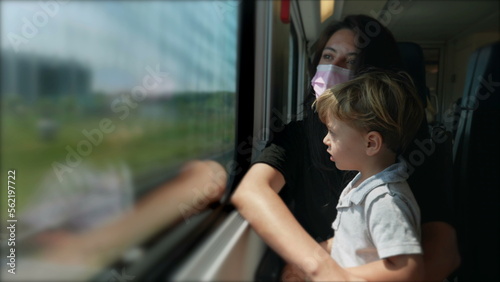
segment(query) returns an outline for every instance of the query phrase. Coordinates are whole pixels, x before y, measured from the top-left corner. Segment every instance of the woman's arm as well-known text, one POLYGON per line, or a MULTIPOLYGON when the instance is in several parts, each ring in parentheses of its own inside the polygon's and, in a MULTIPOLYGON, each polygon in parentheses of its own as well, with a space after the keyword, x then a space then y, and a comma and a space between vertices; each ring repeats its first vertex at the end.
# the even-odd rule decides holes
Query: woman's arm
POLYGON ((422 246, 424 251, 425 277, 425 281, 444 281, 453 271, 457 269, 460 264, 460 255, 458 250, 456 233, 452 226, 444 222, 435 222, 422 223, 422 246))

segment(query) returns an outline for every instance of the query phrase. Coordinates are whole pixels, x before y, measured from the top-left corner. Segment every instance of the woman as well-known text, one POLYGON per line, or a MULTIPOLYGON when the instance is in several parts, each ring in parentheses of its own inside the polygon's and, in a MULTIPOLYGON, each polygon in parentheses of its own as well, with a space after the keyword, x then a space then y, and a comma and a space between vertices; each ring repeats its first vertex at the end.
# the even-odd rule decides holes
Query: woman
MULTIPOLYGON (((266 243, 291 265, 303 269, 311 279, 336 280, 358 280, 363 278, 362 269, 354 273, 343 270, 336 265, 325 250, 318 248, 318 241, 327 250, 333 234, 331 225, 336 215, 337 198, 347 182, 351 180, 353 174, 337 170, 329 158, 322 140, 327 130, 310 107, 315 99, 314 90, 310 88, 310 92, 305 101, 306 116, 303 121, 292 122, 281 132, 277 133, 242 180, 232 199, 234 205, 266 243), (277 193, 282 193, 293 199, 293 215, 277 193)), ((343 21, 327 27, 320 38, 310 72, 316 74, 317 65, 332 65, 342 68, 341 72, 350 72, 350 76, 340 76, 333 84, 342 82, 371 66, 384 69, 398 69, 402 66, 397 45, 391 33, 375 19, 363 15, 347 16, 343 21)), ((422 211, 422 245, 424 249, 424 261, 426 273, 425 280, 443 280, 459 265, 459 259, 454 229, 451 224, 450 206, 446 205, 447 184, 432 166, 438 154, 433 154, 427 158, 423 164, 416 166, 408 181, 414 192, 422 211), (431 178, 440 181, 427 181, 431 178)), ((416 137, 421 143, 428 139, 427 125, 425 121, 416 137)), ((315 75, 313 83, 317 91, 333 85, 319 85, 315 75)), ((287 277, 294 267, 287 267, 282 277, 287 277)), ((409 148, 408 152, 412 152, 416 148, 409 148)))

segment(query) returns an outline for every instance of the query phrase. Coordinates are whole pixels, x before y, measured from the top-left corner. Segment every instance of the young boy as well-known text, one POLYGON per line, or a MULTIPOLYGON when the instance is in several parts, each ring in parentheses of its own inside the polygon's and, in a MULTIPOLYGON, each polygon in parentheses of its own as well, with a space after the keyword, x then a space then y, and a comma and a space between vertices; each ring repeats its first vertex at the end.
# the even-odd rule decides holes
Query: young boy
POLYGON ((369 277, 374 280, 405 277, 411 280, 422 278, 422 249, 420 243, 420 210, 406 181, 408 177, 407 169, 404 160, 398 160, 398 156, 409 144, 416 133, 423 118, 423 107, 410 79, 405 73, 395 73, 371 70, 345 83, 337 85, 325 91, 315 102, 316 109, 322 122, 326 124, 328 132, 323 141, 328 146, 327 151, 331 156, 330 158, 340 170, 353 170, 359 172, 342 192, 337 205, 337 216, 332 225, 335 232, 330 255, 342 268, 357 268, 354 272, 367 274, 360 276, 369 277))

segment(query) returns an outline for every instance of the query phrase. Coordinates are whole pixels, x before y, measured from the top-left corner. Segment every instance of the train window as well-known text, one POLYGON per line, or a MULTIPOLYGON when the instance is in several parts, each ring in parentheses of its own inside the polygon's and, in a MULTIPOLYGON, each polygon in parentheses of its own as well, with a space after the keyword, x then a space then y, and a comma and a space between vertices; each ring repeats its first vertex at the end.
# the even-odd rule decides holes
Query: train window
MULTIPOLYGON (((237 74, 238 6, 235 1, 32 1, 1 1, 1 154, 2 180, 7 178, 7 169, 16 173, 16 198, 14 218, 20 217, 16 240, 42 235, 36 238, 41 245, 28 248, 28 243, 22 243, 16 258, 48 258, 41 255, 44 247, 64 241, 63 234, 79 234, 107 224, 132 208, 139 197, 176 174, 182 164, 194 159, 215 159, 225 167, 231 157, 235 141, 235 98, 237 74)), ((2 209, 2 223, 8 219, 7 209, 2 209)), ((170 199, 170 203, 181 204, 177 201, 170 199)))

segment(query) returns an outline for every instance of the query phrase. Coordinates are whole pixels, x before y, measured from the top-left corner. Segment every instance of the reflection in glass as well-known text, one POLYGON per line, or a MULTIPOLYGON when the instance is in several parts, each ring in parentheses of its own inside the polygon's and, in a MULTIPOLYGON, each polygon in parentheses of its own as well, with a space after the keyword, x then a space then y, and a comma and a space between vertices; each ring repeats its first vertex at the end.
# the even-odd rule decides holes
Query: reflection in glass
MULTIPOLYGON (((193 159, 216 159, 225 167, 234 141, 234 110, 236 83, 237 2, 215 1, 35 1, 1 1, 1 155, 2 179, 6 179, 6 168, 17 170, 16 212, 22 227, 17 230, 18 240, 31 240, 35 237, 46 244, 57 237, 61 230, 77 234, 106 225, 132 209, 136 196, 144 194, 152 183, 157 183, 173 175, 181 164, 193 159)), ((27 242, 17 249, 19 257, 32 257, 35 248, 27 242)), ((2 223, 6 222, 7 214, 2 210, 2 223)))

